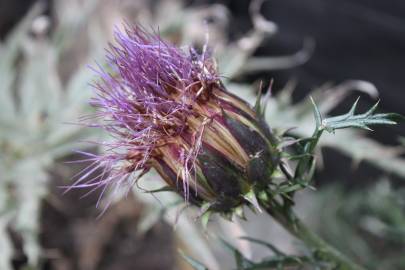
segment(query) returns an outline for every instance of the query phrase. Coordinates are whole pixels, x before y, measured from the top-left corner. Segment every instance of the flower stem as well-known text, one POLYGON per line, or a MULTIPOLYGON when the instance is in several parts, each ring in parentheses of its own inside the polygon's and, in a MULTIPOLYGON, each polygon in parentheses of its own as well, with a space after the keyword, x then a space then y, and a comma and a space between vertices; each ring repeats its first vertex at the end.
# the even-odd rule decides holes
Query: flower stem
POLYGON ((274 205, 269 207, 266 207, 266 211, 288 231, 297 238, 304 242, 306 245, 314 251, 314 256, 318 259, 334 264, 334 269, 343 270, 364 270, 364 268, 358 265, 343 254, 339 251, 330 245, 321 238, 307 227, 295 214, 291 209, 287 209, 278 207, 274 205))

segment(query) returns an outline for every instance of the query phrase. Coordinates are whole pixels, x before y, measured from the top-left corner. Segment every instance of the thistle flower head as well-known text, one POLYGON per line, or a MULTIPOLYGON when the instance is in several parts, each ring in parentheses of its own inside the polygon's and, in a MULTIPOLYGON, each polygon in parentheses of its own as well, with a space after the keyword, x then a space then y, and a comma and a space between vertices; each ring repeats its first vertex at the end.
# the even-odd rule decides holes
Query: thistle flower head
POLYGON ((92 155, 89 159, 94 160, 94 165, 78 182, 82 182, 94 168, 103 167, 104 173, 80 185, 100 187, 128 182, 132 173, 137 172, 142 174, 152 168, 156 169, 169 186, 178 191, 187 201, 199 205, 207 202, 214 208, 226 211, 241 204, 246 200, 244 196, 254 187, 269 180, 279 157, 272 145, 267 126, 263 124, 258 115, 248 104, 226 91, 219 78, 214 61, 206 47, 199 53, 191 48, 186 52, 163 40, 157 34, 150 34, 139 27, 126 26, 125 32, 115 31, 116 45, 111 45, 107 56, 108 68, 98 71, 100 78, 94 85, 96 95, 90 102, 98 111, 95 118, 99 122, 90 124, 104 129, 114 138, 112 142, 105 143, 107 148, 101 156, 92 155))

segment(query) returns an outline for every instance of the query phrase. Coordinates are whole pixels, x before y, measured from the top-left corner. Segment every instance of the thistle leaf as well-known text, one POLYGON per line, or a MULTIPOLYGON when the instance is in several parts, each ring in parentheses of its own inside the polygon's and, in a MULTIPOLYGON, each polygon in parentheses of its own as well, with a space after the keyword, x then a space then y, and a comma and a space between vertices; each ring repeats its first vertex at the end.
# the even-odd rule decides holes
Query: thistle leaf
POLYGON ((357 99, 351 108, 348 113, 339 116, 333 117, 328 118, 322 121, 323 128, 330 132, 333 132, 338 129, 349 128, 351 127, 364 129, 367 130, 371 130, 369 126, 374 125, 396 125, 399 121, 404 120, 404 116, 394 113, 384 113, 374 114, 379 102, 374 105, 366 112, 362 114, 355 114, 356 109, 359 99, 357 99))

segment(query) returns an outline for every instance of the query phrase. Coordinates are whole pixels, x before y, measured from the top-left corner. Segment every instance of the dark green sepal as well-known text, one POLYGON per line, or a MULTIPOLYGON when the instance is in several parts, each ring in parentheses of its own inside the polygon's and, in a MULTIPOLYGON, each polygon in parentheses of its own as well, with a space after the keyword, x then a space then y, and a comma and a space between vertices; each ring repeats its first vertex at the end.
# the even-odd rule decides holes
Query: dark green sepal
POLYGON ((250 158, 247 170, 248 179, 253 183, 257 183, 268 184, 272 174, 278 164, 279 158, 277 150, 271 146, 271 145, 262 135, 252 128, 250 128, 239 121, 231 117, 224 112, 224 119, 227 126, 230 131, 244 149, 250 158))
POLYGON ((237 140, 244 149, 249 155, 254 155, 257 153, 269 148, 269 142, 260 134, 252 128, 247 126, 239 121, 231 117, 223 110, 223 115, 226 125, 232 134, 237 140))
POLYGON ((216 200, 212 202, 211 209, 219 211, 225 211, 238 205, 241 203, 241 196, 247 188, 246 180, 243 177, 243 172, 232 163, 221 153, 213 149, 207 145, 204 144, 198 157, 198 163, 206 182, 209 184, 214 193, 216 193, 216 200))
POLYGON ((260 183, 265 185, 269 184, 270 180, 275 168, 274 169, 273 162, 268 162, 272 160, 272 156, 268 154, 269 153, 264 151, 264 152, 259 153, 255 156, 251 157, 247 169, 247 173, 249 180, 253 182, 254 183, 260 183))

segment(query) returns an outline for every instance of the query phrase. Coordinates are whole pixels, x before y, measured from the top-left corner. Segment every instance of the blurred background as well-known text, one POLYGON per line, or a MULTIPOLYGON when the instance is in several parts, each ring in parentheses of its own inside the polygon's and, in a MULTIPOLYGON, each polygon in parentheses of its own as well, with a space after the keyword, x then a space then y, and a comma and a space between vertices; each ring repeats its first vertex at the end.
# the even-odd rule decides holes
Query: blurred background
MULTIPOLYGON (((253 214, 248 215, 249 222, 238 220, 231 222, 214 219, 205 231, 198 223, 198 211, 183 211, 175 194, 164 194, 154 197, 135 188, 129 193, 105 195, 96 208, 101 192, 88 190, 75 190, 65 193, 62 187, 69 185, 86 164, 69 162, 83 158, 74 150, 83 150, 95 153, 101 149, 88 147, 83 141, 103 139, 105 135, 76 124, 80 116, 93 112, 87 102, 92 93, 89 84, 95 77, 89 66, 102 63, 107 43, 113 41, 112 31, 125 20, 158 30, 164 38, 179 45, 203 46, 208 32, 209 42, 218 60, 219 70, 229 90, 253 102, 261 81, 266 86, 272 78, 274 83, 267 116, 270 126, 280 130, 295 127, 292 132, 297 136, 309 136, 314 126, 308 95, 313 95, 324 114, 337 114, 347 111, 356 98, 360 96, 359 110, 365 110, 381 98, 380 111, 405 114, 404 70, 405 56, 405 5, 402 1, 352 0, 333 1, 329 0, 240 1, 122 0, 0 0, 0 269, 119 270, 191 269, 179 255, 179 249, 201 261, 211 269, 235 269, 232 257, 218 242, 218 238, 227 239, 247 257, 256 260, 272 255, 269 251, 237 238, 246 235, 267 240, 287 253, 300 254, 303 246, 269 218, 253 214)), ((377 127, 370 133, 348 130, 325 136, 321 142, 316 178, 317 191, 305 191, 298 194, 296 212, 326 239, 369 269, 405 269, 405 125, 391 127, 377 127)), ((151 172, 141 184, 145 188, 159 187, 158 177, 151 172)))

